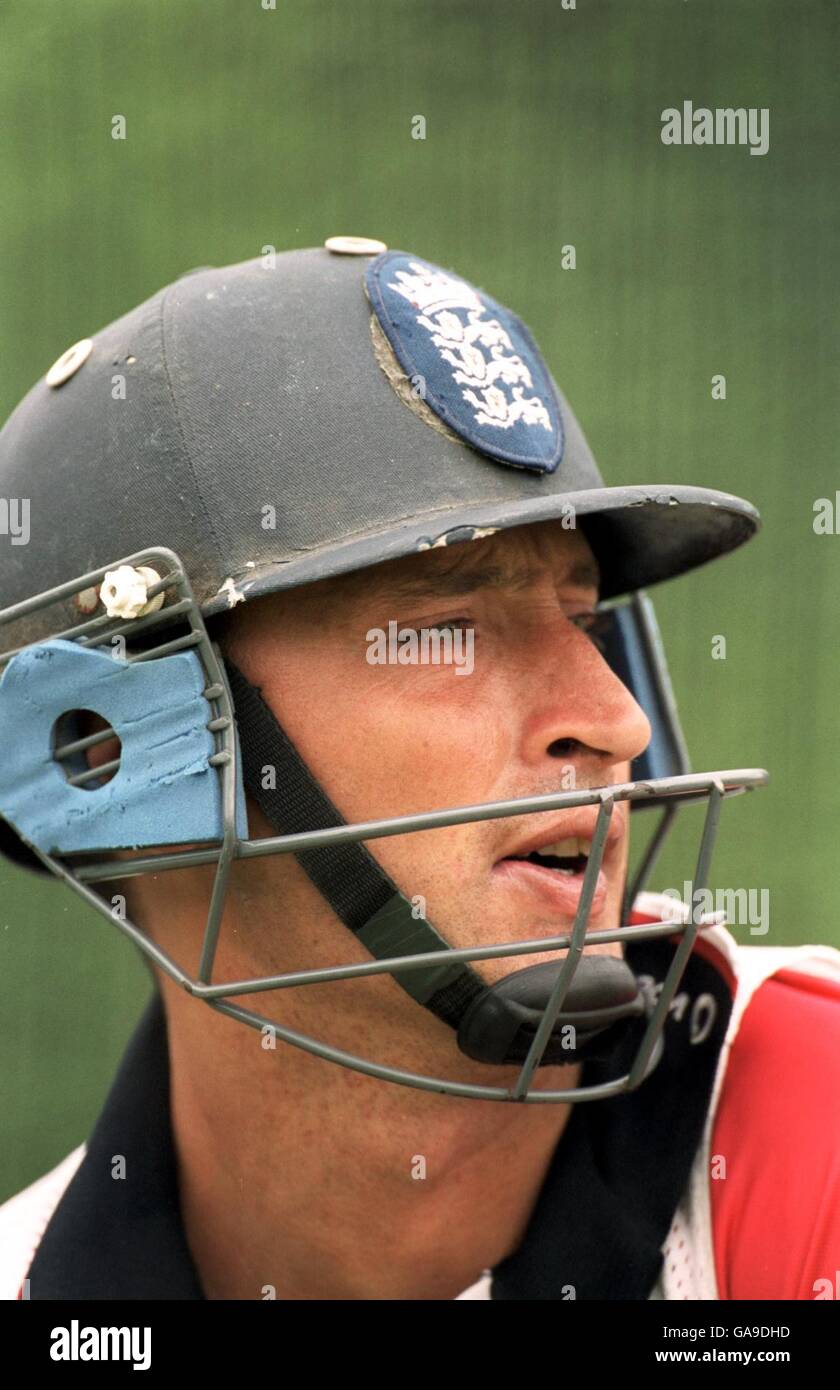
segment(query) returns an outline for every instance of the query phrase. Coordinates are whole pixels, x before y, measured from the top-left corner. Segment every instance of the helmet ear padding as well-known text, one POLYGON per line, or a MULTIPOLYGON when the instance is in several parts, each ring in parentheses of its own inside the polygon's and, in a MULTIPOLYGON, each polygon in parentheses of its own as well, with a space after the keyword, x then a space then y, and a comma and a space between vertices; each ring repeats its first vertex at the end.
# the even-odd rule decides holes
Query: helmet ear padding
MULTIPOLYGON (((212 709, 204 693, 209 679, 195 650, 183 650, 134 664, 117 659, 101 648, 56 638, 24 649, 11 658, 0 676, 0 725, 15 729, 15 738, 0 768, 0 810, 28 841, 48 855, 222 840, 223 832, 222 792, 212 757, 217 756, 212 729, 212 709), (105 784, 84 767, 71 778, 54 740, 68 712, 88 709, 102 718, 120 741, 119 771, 105 784)), ((240 779, 236 791, 237 833, 248 837, 244 792, 240 779)))

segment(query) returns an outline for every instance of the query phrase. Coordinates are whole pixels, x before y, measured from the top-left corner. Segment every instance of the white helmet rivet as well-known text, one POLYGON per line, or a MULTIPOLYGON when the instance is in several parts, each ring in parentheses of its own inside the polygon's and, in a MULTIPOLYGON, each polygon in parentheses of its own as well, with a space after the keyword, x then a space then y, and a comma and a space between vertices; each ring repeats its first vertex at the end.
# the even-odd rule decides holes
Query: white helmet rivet
POLYGON ((147 597, 148 589, 159 582, 161 577, 155 570, 147 566, 134 567, 123 565, 105 574, 100 591, 100 598, 109 617, 137 618, 156 612, 163 606, 165 593, 161 592, 149 601, 147 597))
POLYGON ((384 242, 374 239, 355 236, 331 236, 325 242, 325 248, 329 251, 336 254, 359 255, 379 255, 388 249, 384 242))
POLYGON ((93 341, 88 338, 79 341, 66 350, 57 360, 48 371, 45 378, 46 384, 51 387, 59 387, 75 373, 87 359, 93 347, 93 341))

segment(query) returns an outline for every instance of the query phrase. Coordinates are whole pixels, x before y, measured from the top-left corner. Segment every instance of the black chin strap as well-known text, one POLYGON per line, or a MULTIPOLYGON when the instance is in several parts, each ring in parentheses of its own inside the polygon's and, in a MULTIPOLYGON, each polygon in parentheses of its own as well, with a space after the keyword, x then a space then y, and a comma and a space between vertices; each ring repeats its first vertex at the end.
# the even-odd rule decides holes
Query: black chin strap
MULTIPOLYGON (((351 842, 300 852, 296 857, 308 876, 342 922, 361 940, 376 959, 447 949, 447 944, 428 921, 414 914, 412 906, 360 842, 351 842)), ((259 692, 230 661, 226 661, 241 745, 244 784, 279 836, 340 826, 346 823, 304 763, 259 692)), ((393 974, 411 996, 431 1010, 441 1021, 456 1029, 465 1010, 486 988, 470 967, 457 962, 393 974)))
MULTIPOLYGON (((501 1064, 523 1062, 562 962, 555 962, 515 971, 493 986, 486 986, 469 965, 456 961, 392 974, 409 995, 457 1033, 460 1049, 475 1060, 501 1064)), ((348 842, 300 852, 295 858, 338 917, 377 960, 451 949, 431 923, 416 911, 361 842, 348 842)), ((279 836, 289 835, 347 824, 306 766, 258 690, 227 658, 225 662, 238 725, 244 785, 279 836)), ((596 1054, 606 1056, 630 1021, 643 1021, 651 1006, 625 962, 583 956, 574 974, 563 1010, 557 1019, 541 1065, 568 1064, 596 1054)))

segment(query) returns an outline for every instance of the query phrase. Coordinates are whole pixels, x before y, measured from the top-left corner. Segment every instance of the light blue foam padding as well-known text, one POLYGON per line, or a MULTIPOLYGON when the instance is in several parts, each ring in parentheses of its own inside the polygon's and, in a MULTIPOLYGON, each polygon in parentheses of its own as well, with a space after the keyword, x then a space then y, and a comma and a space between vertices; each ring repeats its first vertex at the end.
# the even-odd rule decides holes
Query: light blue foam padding
MULTIPOLYGON (((30 842, 49 854, 221 840, 223 831, 221 781, 218 770, 207 763, 216 748, 212 733, 206 728, 213 711, 202 693, 208 681, 196 652, 188 650, 130 665, 97 648, 85 648, 68 640, 54 639, 24 649, 9 661, 0 679, 0 813, 30 842), (70 786, 62 766, 53 758, 53 728, 60 717, 75 709, 91 709, 106 719, 122 742, 120 769, 106 785, 93 789, 70 786)), ((240 757, 237 759, 236 827, 239 838, 249 837, 240 757)), ((87 764, 75 763, 74 772, 87 764)))

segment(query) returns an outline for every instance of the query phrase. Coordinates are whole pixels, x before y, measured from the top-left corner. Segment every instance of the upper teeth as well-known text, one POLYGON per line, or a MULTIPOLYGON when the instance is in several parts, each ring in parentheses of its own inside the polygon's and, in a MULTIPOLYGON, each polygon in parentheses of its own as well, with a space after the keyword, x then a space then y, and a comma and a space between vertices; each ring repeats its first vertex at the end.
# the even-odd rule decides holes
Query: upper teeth
POLYGON ((589 850, 589 842, 582 840, 578 837, 571 837, 539 847, 533 852, 541 856, 549 856, 559 858, 574 858, 581 855, 588 856, 589 850))

